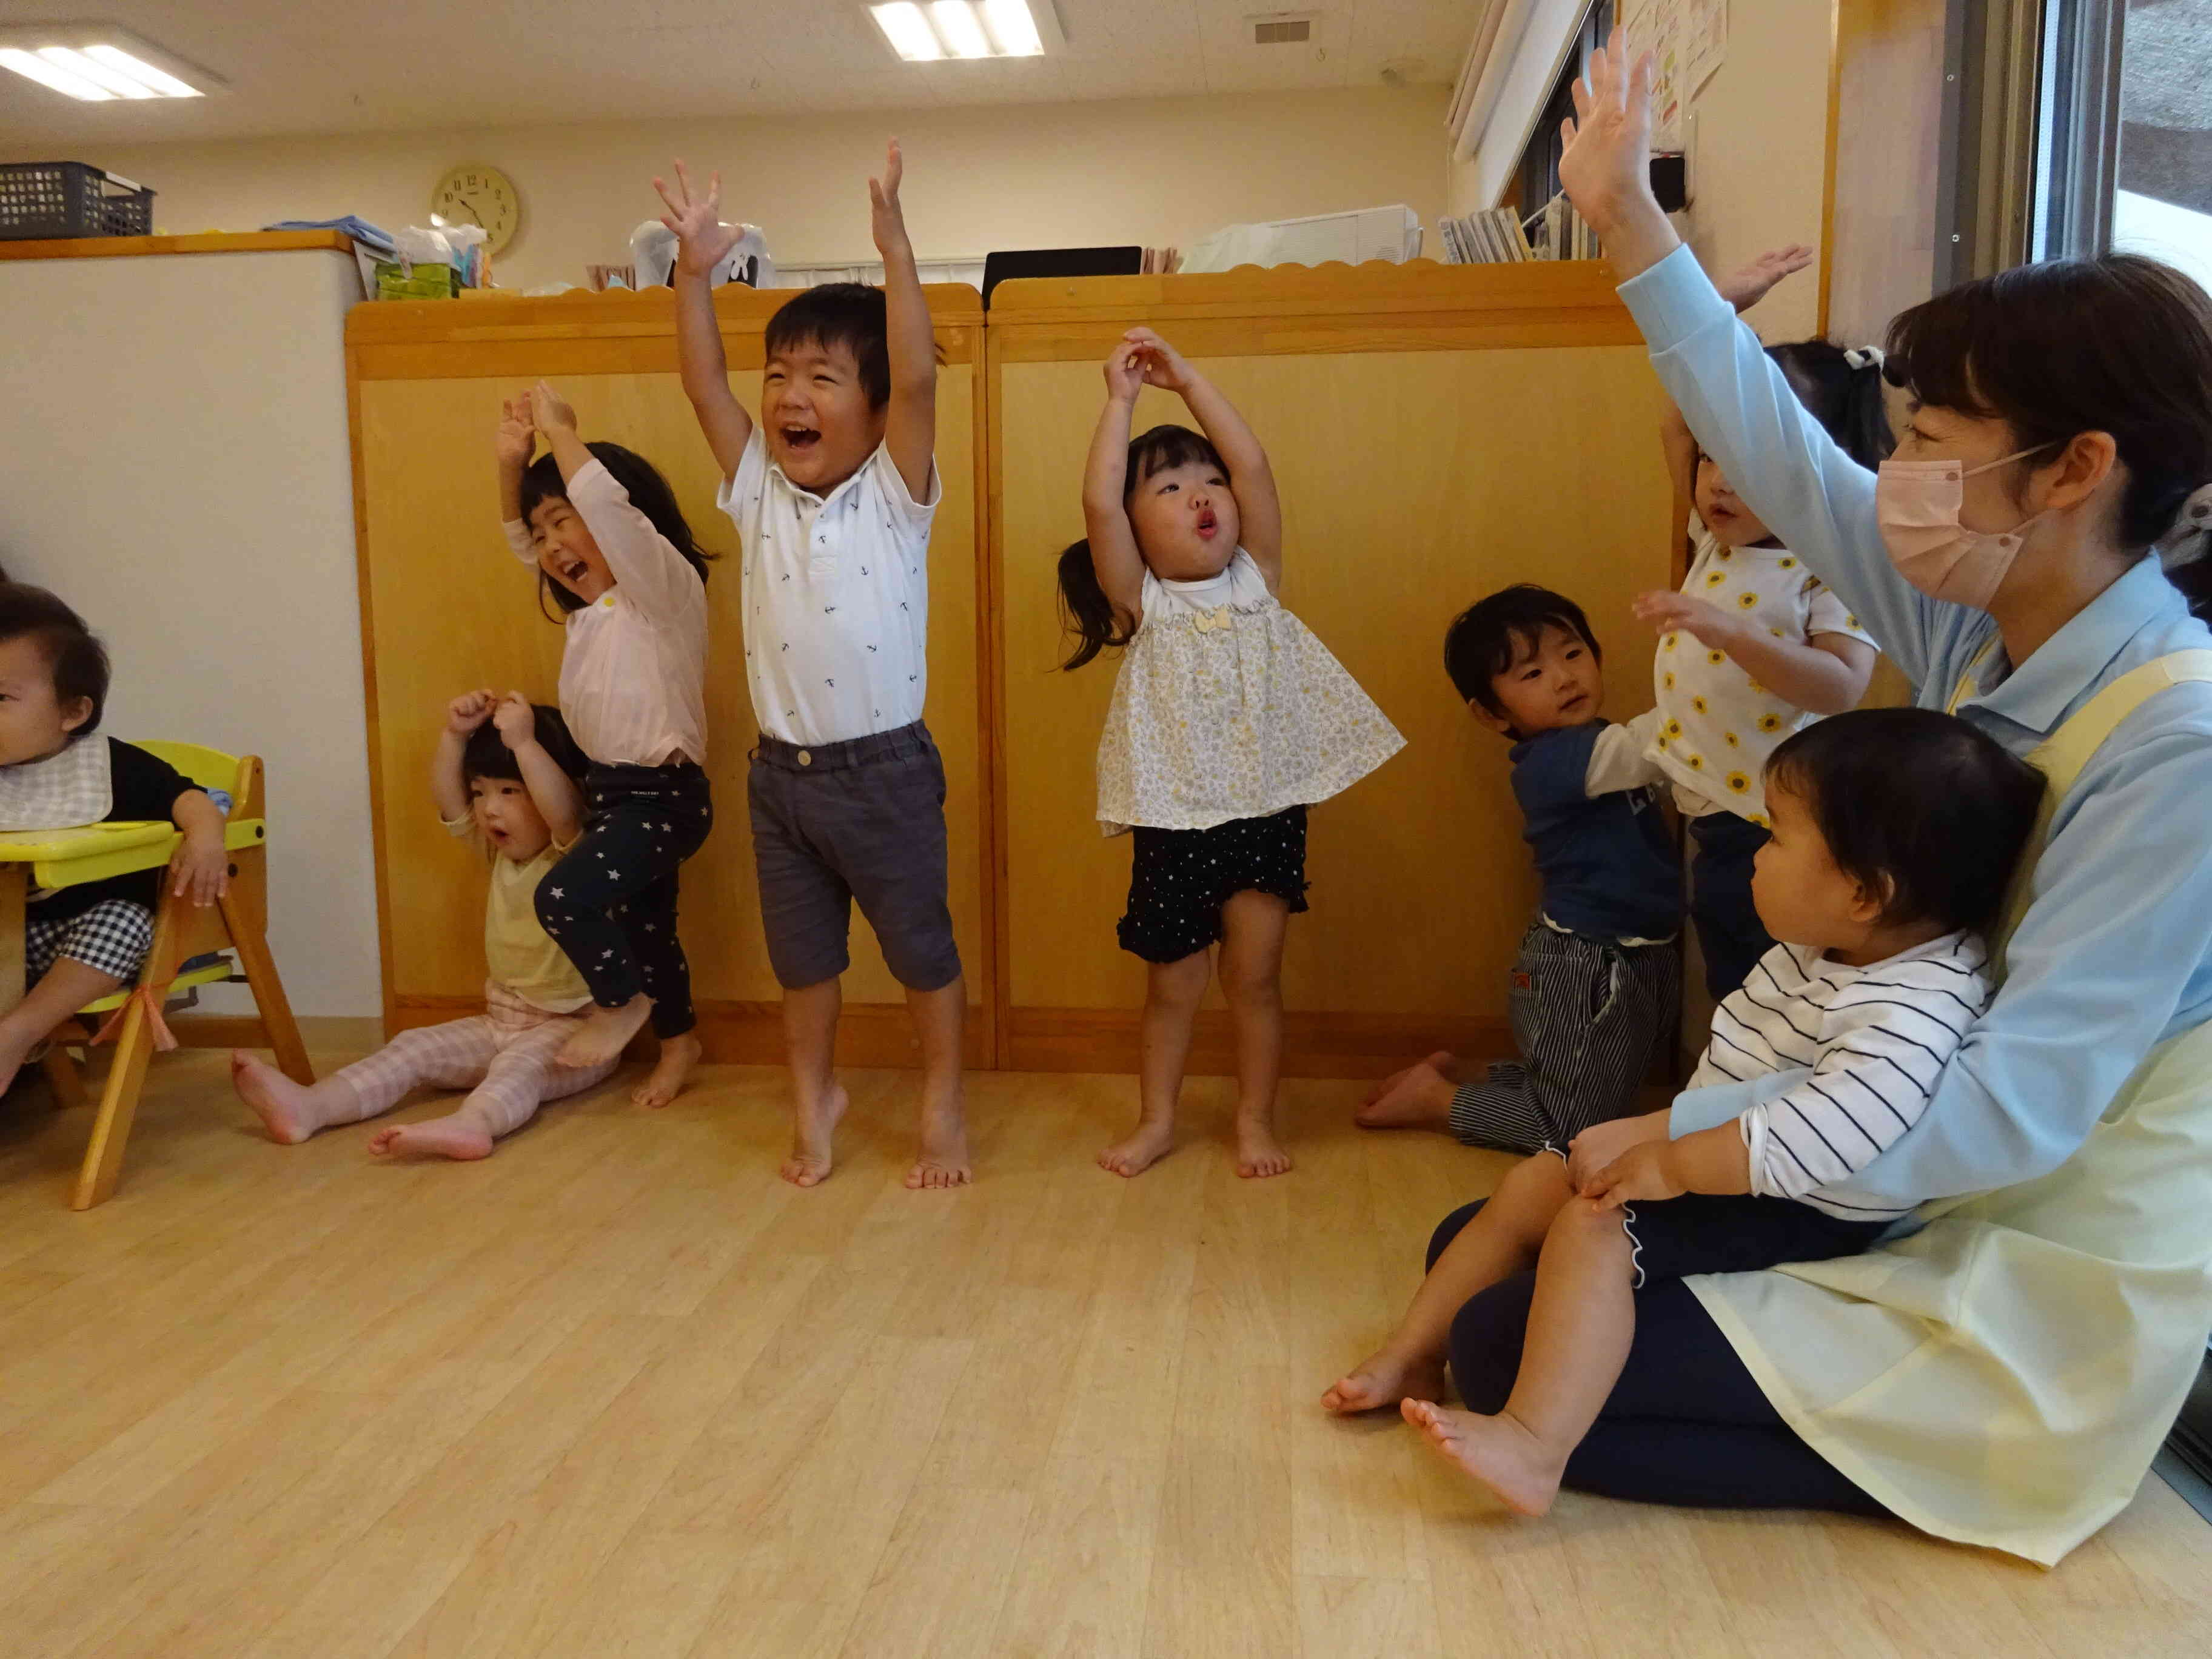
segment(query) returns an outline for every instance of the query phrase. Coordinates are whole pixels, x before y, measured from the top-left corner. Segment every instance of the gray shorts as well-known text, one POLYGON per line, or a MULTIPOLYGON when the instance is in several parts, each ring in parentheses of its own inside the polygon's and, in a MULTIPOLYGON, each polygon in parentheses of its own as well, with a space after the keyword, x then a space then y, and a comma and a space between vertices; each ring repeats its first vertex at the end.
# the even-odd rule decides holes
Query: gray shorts
POLYGON ((772 969, 785 988, 799 988, 837 977, 848 968, 850 907, 857 900, 896 978, 912 991, 940 990, 960 975, 961 965, 947 901, 947 847, 943 808, 946 787, 941 758, 924 723, 810 749, 763 735, 751 757, 748 792, 762 917, 772 969))

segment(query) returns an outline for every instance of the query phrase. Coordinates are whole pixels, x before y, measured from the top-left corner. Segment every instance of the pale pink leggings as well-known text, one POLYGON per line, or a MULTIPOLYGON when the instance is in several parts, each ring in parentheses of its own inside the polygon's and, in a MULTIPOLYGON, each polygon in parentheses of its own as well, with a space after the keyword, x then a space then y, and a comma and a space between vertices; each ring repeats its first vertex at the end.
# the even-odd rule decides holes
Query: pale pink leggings
POLYGON ((556 1055, 580 1024, 580 1016, 550 1014, 520 999, 497 981, 487 982, 487 1014, 403 1032, 376 1053, 336 1073, 309 1091, 319 1128, 357 1122, 387 1111, 413 1088, 427 1087, 471 1091, 453 1115, 468 1120, 495 1139, 511 1133, 530 1120, 542 1104, 572 1096, 600 1082, 614 1070, 618 1059, 586 1067, 560 1066, 556 1055))

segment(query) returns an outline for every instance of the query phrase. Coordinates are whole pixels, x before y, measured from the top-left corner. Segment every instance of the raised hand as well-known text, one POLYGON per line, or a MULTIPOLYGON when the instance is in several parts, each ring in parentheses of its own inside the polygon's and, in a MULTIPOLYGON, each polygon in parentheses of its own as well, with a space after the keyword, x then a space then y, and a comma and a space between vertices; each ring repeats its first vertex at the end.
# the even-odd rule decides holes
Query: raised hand
POLYGON ((1784 279, 1811 264, 1814 250, 1808 245, 1795 244, 1765 251, 1716 285, 1717 290, 1741 313, 1748 310, 1784 279))
POLYGON ((673 190, 658 176, 653 185, 669 210, 660 222, 678 235, 679 246, 676 268, 678 274, 708 278, 744 233, 741 226, 722 223, 720 216, 721 196, 720 172, 714 173, 705 193, 696 191, 684 163, 678 159, 672 164, 677 180, 673 190))
POLYGON ((1170 344, 1149 328, 1140 326, 1128 330, 1123 339, 1138 352, 1145 384, 1181 394, 1188 391, 1195 376, 1185 359, 1170 344))
POLYGON ((1559 166, 1562 185, 1574 208, 1603 238, 1626 218, 1648 204, 1652 213, 1660 211, 1650 191, 1649 174, 1654 60, 1648 50, 1630 61, 1625 32, 1617 27, 1607 46, 1593 51, 1571 90, 1576 114, 1561 124, 1565 149, 1559 166))
POLYGON ((556 431, 574 432, 577 423, 573 408, 544 380, 533 386, 528 397, 533 424, 549 437, 556 431))
POLYGON ((1143 354, 1125 338, 1115 343, 1104 362, 1104 375, 1111 399, 1133 405, 1145 382, 1143 354))
POLYGON ((490 719, 508 750, 522 749, 535 740, 535 711, 528 699, 518 690, 496 701, 490 711, 490 719))
POLYGON ((497 700, 489 690, 470 690, 452 700, 447 708, 447 730, 458 736, 466 736, 478 728, 492 715, 497 700))
POLYGON ((902 179, 902 151, 899 142, 895 137, 888 142, 884 176, 869 179, 872 220, 872 232, 876 246, 887 260, 900 252, 910 252, 910 245, 899 193, 902 179))
POLYGON ((495 449, 499 462, 519 470, 527 466, 533 454, 537 440, 537 428, 532 415, 530 399, 526 397, 501 400, 501 415, 495 432, 495 449))

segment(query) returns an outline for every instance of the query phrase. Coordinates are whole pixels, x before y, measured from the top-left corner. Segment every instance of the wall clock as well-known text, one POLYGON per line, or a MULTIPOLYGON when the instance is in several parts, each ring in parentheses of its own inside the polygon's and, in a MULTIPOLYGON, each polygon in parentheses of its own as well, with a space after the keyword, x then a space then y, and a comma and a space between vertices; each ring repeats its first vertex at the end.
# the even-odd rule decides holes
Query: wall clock
POLYGON ((499 169, 480 163, 467 163, 450 167, 432 190, 429 210, 451 223, 481 225, 488 234, 487 247, 495 256, 506 248, 520 228, 520 199, 513 182, 499 169))

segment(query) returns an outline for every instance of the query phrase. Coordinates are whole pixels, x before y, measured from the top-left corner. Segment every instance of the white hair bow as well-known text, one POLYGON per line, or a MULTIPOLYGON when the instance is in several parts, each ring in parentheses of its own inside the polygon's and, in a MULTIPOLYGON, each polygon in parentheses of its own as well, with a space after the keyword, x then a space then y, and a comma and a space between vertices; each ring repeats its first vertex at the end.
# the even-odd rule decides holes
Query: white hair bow
POLYGON ((2168 571, 2201 558, 2212 548, 2212 482, 2197 488, 2187 499, 2169 531, 2155 544, 2163 566, 2168 571))
POLYGON ((1847 349, 1843 356, 1848 367, 1855 371, 1871 367, 1879 370, 1885 366, 1886 355, 1881 346, 1869 345, 1863 347, 1847 349))

